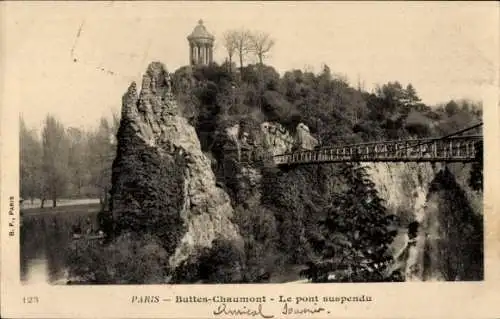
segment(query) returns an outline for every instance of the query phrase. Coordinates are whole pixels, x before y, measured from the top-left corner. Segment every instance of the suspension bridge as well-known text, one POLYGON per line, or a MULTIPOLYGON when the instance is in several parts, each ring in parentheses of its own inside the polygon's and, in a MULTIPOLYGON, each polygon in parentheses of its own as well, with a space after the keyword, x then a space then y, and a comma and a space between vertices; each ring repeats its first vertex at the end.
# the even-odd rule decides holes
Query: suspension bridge
MULTIPOLYGON (((312 164, 352 162, 460 162, 465 163, 478 161, 478 151, 481 152, 483 148, 483 135, 461 135, 482 126, 483 122, 479 123, 443 137, 366 142, 341 145, 323 146, 310 150, 299 150, 277 155, 257 155, 249 148, 242 146, 240 150, 234 147, 224 147, 225 155, 241 163, 271 162, 279 167, 312 164)), ((109 158, 114 159, 115 153, 109 158)))
POLYGON ((477 152, 482 150, 483 139, 482 135, 460 135, 466 132, 481 127, 483 122, 475 125, 442 137, 385 141, 378 141, 345 145, 320 147, 312 150, 302 150, 284 154, 272 156, 271 159, 278 166, 287 166, 309 164, 349 162, 460 162, 464 163, 478 161, 477 152))

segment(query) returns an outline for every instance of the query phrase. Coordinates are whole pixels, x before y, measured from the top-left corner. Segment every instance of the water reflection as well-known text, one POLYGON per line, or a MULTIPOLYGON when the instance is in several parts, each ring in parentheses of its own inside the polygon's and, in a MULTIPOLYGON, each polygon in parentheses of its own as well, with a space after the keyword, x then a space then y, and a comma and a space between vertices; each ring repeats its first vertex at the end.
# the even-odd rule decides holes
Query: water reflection
POLYGON ((38 284, 47 283, 54 284, 65 283, 66 275, 66 270, 65 263, 68 245, 72 239, 72 227, 79 224, 83 225, 90 223, 93 227, 97 227, 97 213, 85 211, 81 212, 65 212, 34 214, 30 214, 30 210, 26 210, 23 214, 20 235, 21 246, 20 244, 21 255, 20 265, 21 281, 25 284, 38 284))

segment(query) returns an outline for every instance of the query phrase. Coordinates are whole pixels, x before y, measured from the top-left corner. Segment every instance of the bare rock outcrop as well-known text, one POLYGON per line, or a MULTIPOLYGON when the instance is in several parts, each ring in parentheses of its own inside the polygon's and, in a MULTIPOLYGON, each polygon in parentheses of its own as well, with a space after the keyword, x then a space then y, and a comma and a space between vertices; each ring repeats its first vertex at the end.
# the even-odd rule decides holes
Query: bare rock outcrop
POLYGON ((269 122, 265 122, 260 125, 261 131, 262 145, 265 151, 272 155, 278 155, 286 153, 291 152, 294 147, 296 143, 295 137, 287 131, 285 127, 278 123, 269 122))
POLYGON ((384 200, 389 213, 399 216, 402 220, 403 226, 414 220, 419 223, 419 232, 413 245, 408 245, 407 233, 400 234, 395 241, 396 251, 401 251, 406 245, 407 251, 403 256, 404 262, 402 266, 406 281, 478 280, 482 279, 482 237, 481 214, 475 199, 481 194, 475 194, 461 181, 465 180, 470 168, 452 164, 445 165, 438 163, 434 164, 426 163, 374 163, 369 165, 367 170, 379 194, 384 200))
POLYGON ((272 156, 287 153, 297 149, 304 150, 312 150, 318 145, 318 141, 310 132, 308 127, 302 123, 298 124, 294 133, 289 132, 284 126, 279 123, 271 122, 264 122, 260 124, 260 130, 256 132, 245 131, 239 124, 227 128, 225 133, 234 148, 239 154, 247 148, 255 147, 260 148, 265 153, 272 156))
POLYGON ((201 151, 200 143, 195 130, 186 119, 177 114, 177 105, 172 95, 170 78, 162 63, 152 62, 143 78, 140 94, 137 93, 136 83, 132 83, 123 98, 122 115, 118 137, 117 155, 113 165, 111 208, 116 229, 141 233, 150 233, 158 236, 171 256, 170 261, 172 267, 176 267, 199 247, 210 247, 213 240, 217 238, 230 240, 240 245, 242 241, 237 227, 230 220, 233 214, 229 196, 217 185, 208 157, 201 151))
POLYGON ((224 172, 219 175, 225 175, 225 180, 226 184, 231 184, 234 192, 234 198, 237 203, 246 202, 258 203, 260 198, 260 185, 262 178, 261 171, 258 165, 252 165, 251 161, 247 161, 247 155, 254 159, 267 158, 277 155, 283 154, 297 150, 312 149, 319 143, 310 133, 309 129, 305 124, 299 123, 294 133, 292 133, 279 123, 273 122, 264 122, 254 126, 236 124, 225 129, 223 141, 225 151, 223 160, 224 164, 224 172))
POLYGON ((305 124, 301 123, 300 122, 297 126, 296 131, 297 132, 296 143, 297 147, 304 150, 313 150, 315 147, 319 145, 318 140, 312 136, 309 129, 305 124))

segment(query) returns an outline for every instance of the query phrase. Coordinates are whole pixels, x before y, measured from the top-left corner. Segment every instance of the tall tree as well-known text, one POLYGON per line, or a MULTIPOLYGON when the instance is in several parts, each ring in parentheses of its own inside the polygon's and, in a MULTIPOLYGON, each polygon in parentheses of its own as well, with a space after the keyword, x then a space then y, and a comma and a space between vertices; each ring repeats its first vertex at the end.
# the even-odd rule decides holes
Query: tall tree
POLYGON ((42 146, 38 136, 34 130, 30 130, 27 128, 23 118, 21 116, 20 121, 20 196, 23 198, 29 198, 31 202, 41 194, 42 150, 42 146))
POLYGON ((450 100, 445 106, 445 111, 449 117, 450 117, 458 113, 460 109, 459 105, 453 100, 450 100))
POLYGON ((116 121, 117 117, 115 117, 113 124, 111 126, 106 118, 101 118, 99 127, 96 131, 91 133, 89 139, 90 159, 90 164, 89 168, 91 177, 91 183, 98 191, 99 198, 102 205, 106 204, 108 192, 110 190, 112 162, 113 162, 116 151, 116 146, 114 138, 116 134, 116 121))
POLYGON ((472 166, 468 182, 470 187, 474 190, 477 191, 482 191, 483 189, 483 144, 481 143, 477 143, 476 146, 476 160, 472 165, 472 166))
POLYGON ((75 196, 82 196, 82 189, 88 182, 88 177, 87 154, 89 154, 88 145, 85 132, 77 128, 71 127, 67 129, 67 133, 69 145, 68 166, 70 173, 69 177, 73 191, 75 196))
POLYGON ((251 50, 257 57, 261 66, 263 63, 263 61, 266 56, 271 50, 275 44, 275 40, 270 37, 270 34, 263 32, 255 32, 250 35, 250 40, 251 50))
POLYGON ((64 195, 66 189, 68 178, 68 142, 64 127, 56 118, 51 115, 47 115, 43 132, 43 160, 44 190, 42 198, 42 203, 47 195, 53 202, 53 207, 56 207, 57 203, 57 199, 64 195))
POLYGON ((240 64, 240 70, 243 70, 243 65, 244 61, 252 49, 251 36, 252 36, 251 32, 245 29, 239 29, 241 30, 236 30, 235 29, 234 34, 236 45, 236 51, 238 55, 240 64))
POLYGON ((233 30, 229 30, 224 33, 223 38, 223 45, 227 52, 228 58, 228 63, 229 71, 231 72, 233 57, 236 54, 238 46, 237 39, 237 32, 233 30))
POLYGON ((411 83, 410 84, 409 83, 404 91, 403 90, 402 102, 405 106, 409 108, 414 106, 421 101, 417 94, 416 90, 415 89, 411 83))
POLYGON ((391 222, 394 217, 387 214, 382 200, 378 195, 364 168, 356 165, 346 164, 340 171, 345 180, 346 191, 338 194, 321 224, 323 227, 317 238, 312 241, 314 246, 322 256, 321 262, 311 264, 308 275, 312 280, 328 281, 328 273, 335 273, 335 281, 348 282, 364 282, 385 281, 385 266, 392 258, 387 251, 396 233, 390 230, 391 222))
POLYGON ((377 95, 385 101, 385 106, 388 112, 390 113, 398 111, 403 104, 403 100, 405 93, 405 91, 399 82, 395 81, 396 82, 389 82, 376 89, 377 95))

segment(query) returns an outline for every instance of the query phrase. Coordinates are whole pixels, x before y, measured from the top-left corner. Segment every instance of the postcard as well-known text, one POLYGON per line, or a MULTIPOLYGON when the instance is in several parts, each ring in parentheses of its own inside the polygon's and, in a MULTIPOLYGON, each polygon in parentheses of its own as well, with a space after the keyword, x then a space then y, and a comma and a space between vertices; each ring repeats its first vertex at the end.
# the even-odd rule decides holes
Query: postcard
POLYGON ((493 318, 498 317, 499 244, 498 191, 499 8, 496 2, 214 2, 110 1, 104 2, 8 1, 0 3, 1 201, 1 316, 7 318, 493 318))

